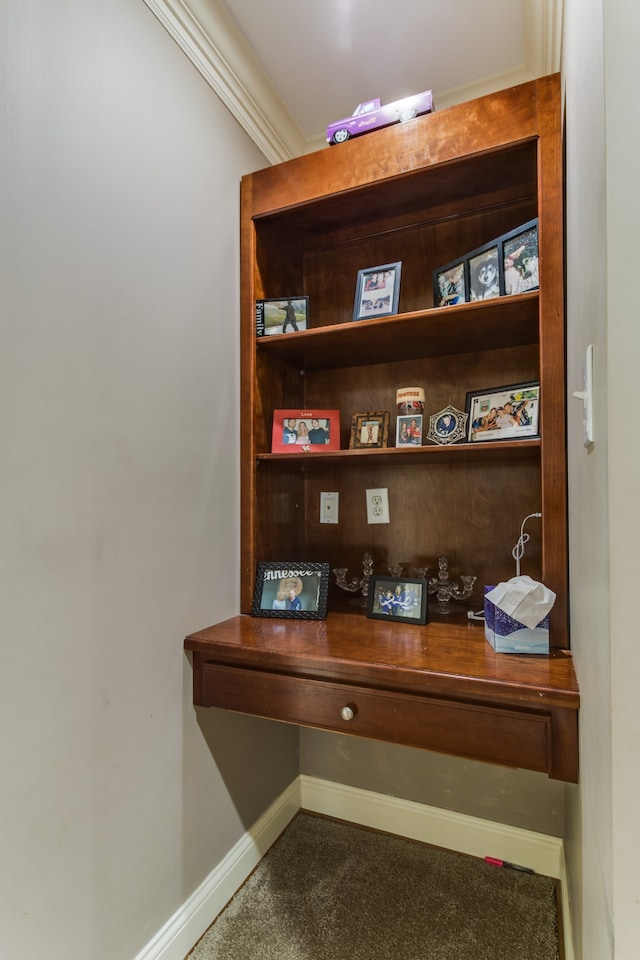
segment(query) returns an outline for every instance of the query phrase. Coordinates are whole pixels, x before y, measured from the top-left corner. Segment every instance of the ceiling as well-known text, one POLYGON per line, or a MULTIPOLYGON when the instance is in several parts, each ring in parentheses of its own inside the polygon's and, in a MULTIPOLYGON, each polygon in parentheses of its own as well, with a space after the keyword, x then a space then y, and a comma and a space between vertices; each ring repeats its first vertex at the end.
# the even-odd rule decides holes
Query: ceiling
POLYGON ((431 88, 437 109, 560 70, 562 0, 367 0, 145 0, 167 29, 272 163, 326 146, 325 129, 330 122, 350 115, 359 102, 379 96, 384 103, 431 88))

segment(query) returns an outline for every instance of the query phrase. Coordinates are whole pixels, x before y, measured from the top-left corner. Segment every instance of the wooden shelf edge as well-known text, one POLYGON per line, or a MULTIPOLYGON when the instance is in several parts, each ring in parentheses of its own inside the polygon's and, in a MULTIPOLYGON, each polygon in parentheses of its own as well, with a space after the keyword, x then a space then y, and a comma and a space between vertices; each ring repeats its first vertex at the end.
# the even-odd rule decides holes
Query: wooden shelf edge
POLYGON ((580 697, 571 654, 564 650, 554 650, 547 656, 525 656, 494 653, 484 638, 482 628, 433 623, 421 628, 394 624, 391 641, 379 641, 389 629, 388 625, 365 617, 329 613, 325 621, 272 620, 239 615, 185 637, 184 649, 213 660, 247 668, 303 675, 336 682, 357 682, 387 689, 404 690, 477 702, 498 703, 515 707, 579 709, 580 697), (394 655, 403 647, 405 656, 394 663, 394 655))
POLYGON ((410 448, 345 449, 330 451, 283 453, 265 453, 256 455, 256 462, 261 463, 293 463, 298 461, 306 467, 318 462, 335 464, 351 462, 361 457, 379 463, 396 463, 401 461, 406 464, 432 462, 446 463, 471 461, 478 462, 497 462, 505 460, 535 460, 540 456, 541 441, 539 437, 499 442, 494 441, 445 445, 436 444, 410 448))
POLYGON ((537 290, 521 294, 501 297, 486 301, 460 304, 447 307, 433 307, 377 319, 354 321, 315 327, 302 331, 255 338, 257 350, 291 364, 299 364, 306 369, 339 368, 376 362, 381 343, 393 342, 395 360, 410 359, 418 353, 424 356, 439 356, 487 349, 483 323, 499 324, 497 331, 505 348, 538 342, 537 318, 539 294, 537 290))

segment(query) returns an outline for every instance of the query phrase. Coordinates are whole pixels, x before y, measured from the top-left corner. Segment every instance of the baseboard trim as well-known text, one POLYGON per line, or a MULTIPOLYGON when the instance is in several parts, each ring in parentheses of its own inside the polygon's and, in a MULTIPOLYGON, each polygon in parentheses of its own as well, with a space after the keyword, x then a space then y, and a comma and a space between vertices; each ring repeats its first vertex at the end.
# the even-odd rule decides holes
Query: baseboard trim
POLYGON ((220 863, 137 956, 134 960, 183 960, 246 879, 301 807, 300 778, 296 778, 234 846, 220 863))
POLYGON ((531 867, 538 873, 560 880, 563 926, 564 960, 574 960, 570 907, 563 841, 559 838, 466 815, 341 784, 301 775, 300 782, 302 809, 355 823, 477 857, 492 856, 531 867))
POLYGON ((426 805, 300 774, 235 845, 223 860, 134 960, 183 960, 188 953, 256 866, 299 809, 328 816, 479 857, 488 855, 529 866, 537 872, 561 880, 565 960, 574 960, 565 868, 564 847, 561 839, 426 805))

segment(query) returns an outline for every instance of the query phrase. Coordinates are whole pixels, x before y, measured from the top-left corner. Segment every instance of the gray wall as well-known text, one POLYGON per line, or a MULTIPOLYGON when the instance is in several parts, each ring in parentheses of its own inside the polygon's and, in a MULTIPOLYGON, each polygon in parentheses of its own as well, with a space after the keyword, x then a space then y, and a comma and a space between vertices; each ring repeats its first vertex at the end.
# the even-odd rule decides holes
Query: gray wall
POLYGON ((0 113, 0 187, 2 194, 0 437, 1 622, 0 721, 2 866, 0 876, 0 954, 19 960, 131 960, 298 772, 297 734, 289 728, 212 711, 199 717, 191 706, 191 669, 181 647, 184 634, 237 612, 239 552, 238 375, 238 187, 242 173, 265 165, 264 159, 141 0, 6 0, 0 6, 1 89, 6 100, 0 113))

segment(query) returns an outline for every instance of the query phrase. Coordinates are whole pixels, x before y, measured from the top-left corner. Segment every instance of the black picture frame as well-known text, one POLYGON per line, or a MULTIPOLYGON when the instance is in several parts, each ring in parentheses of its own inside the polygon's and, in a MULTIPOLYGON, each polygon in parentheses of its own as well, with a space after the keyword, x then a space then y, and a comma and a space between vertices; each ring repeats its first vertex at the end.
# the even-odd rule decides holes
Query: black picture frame
POLYGON ((252 616, 257 617, 315 620, 326 619, 326 614, 330 567, 329 563, 300 562, 294 561, 273 562, 259 561, 257 567, 252 606, 252 616))
POLYGON ((539 437, 539 421, 540 385, 539 380, 467 392, 466 396, 467 430, 467 438, 469 442, 505 441, 539 437), (499 422, 515 415, 517 423, 499 422), (506 404, 510 406, 509 410, 504 409, 506 404), (505 411, 501 416, 500 410, 505 411))
POLYGON ((428 580, 380 575, 375 575, 370 578, 367 607, 367 617, 406 624, 423 625, 428 622, 428 580))
POLYGON ((434 270, 432 277, 433 287, 434 307, 445 307, 467 302, 468 297, 466 258, 461 257, 434 270))
POLYGON ((369 268, 359 270, 357 278, 353 320, 376 319, 397 314, 398 309, 402 261, 398 261, 369 268))
POLYGON ((290 297, 272 298, 256 300, 256 336, 261 337, 301 332, 308 329, 309 311, 309 296, 291 296, 290 297))
POLYGON ((501 261, 503 270, 502 281, 502 290, 504 295, 511 295, 528 292, 539 289, 538 262, 538 219, 535 218, 503 235, 499 239, 501 250, 501 261))
POLYGON ((467 297, 468 302, 477 302, 501 297, 504 288, 503 281, 503 268, 500 239, 496 239, 472 251, 465 256, 466 269, 467 297))

